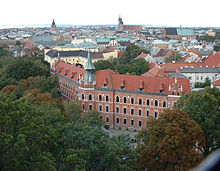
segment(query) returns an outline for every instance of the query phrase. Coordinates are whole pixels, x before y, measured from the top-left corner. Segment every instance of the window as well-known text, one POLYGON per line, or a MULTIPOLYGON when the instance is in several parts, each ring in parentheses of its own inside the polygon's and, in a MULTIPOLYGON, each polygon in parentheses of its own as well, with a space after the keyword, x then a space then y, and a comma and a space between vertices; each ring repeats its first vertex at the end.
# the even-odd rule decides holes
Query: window
POLYGON ((99 110, 101 113, 102 109, 102 105, 99 105, 99 110))
POLYGON ((166 107, 166 101, 163 101, 163 107, 166 107))
POLYGON ((138 124, 140 126, 142 126, 142 121, 139 121, 138 124))
POLYGON ((158 104, 158 100, 155 100, 155 105, 157 108, 158 104))
POLYGON ((150 100, 148 98, 146 103, 148 107, 149 105, 150 107, 150 100))
POLYGON ((120 118, 116 118, 116 123, 120 123, 120 118))
POLYGON ((201 80, 203 80, 203 76, 201 76, 201 80))
POLYGON ((84 94, 82 94, 82 100, 84 100, 84 94))
POLYGON ((142 105, 142 99, 139 99, 139 105, 142 105))
POLYGON ((128 102, 127 101, 126 97, 123 98, 124 103, 128 102))
POLYGON ((142 117, 142 109, 139 109, 139 113, 138 111, 140 117, 141 115, 142 117))
POLYGON ((116 96, 116 102, 119 102, 119 96, 116 96))
POLYGON ((196 80, 199 80, 199 76, 198 77, 197 75, 196 80))
POLYGON ((127 120, 125 118, 124 120, 124 124, 127 124, 127 120))
POLYGON ((158 112, 156 110, 154 113, 154 116, 157 120, 158 116, 158 112))
POLYGON ((119 107, 117 105, 116 109, 116 113, 119 113, 119 107))
POLYGON ((106 95, 106 101, 109 101, 109 97, 110 96, 106 95))
POLYGON ((134 104, 134 98, 131 98, 131 104, 134 104))
POLYGON ((92 95, 90 93, 89 98, 89 100, 92 100, 92 95))
POLYGON ((82 109, 85 110, 85 106, 86 105, 82 104, 82 109))
POLYGON ((102 101, 102 95, 99 95, 99 101, 102 101))
POLYGON ((128 113, 127 112, 126 107, 124 107, 123 110, 124 114, 128 113))
POLYGON ((131 120, 131 126, 135 125, 134 124, 134 120, 131 120))
POLYGON ((89 104, 89 109, 92 110, 92 104, 89 104))
POLYGON ((109 112, 109 106, 106 106, 106 112, 109 112))
POLYGON ((150 115, 150 111, 148 109, 146 112, 146 116, 149 117, 150 115))
POLYGON ((190 79, 188 80, 192 80, 192 76, 187 77, 190 79))
POLYGON ((131 108, 131 115, 134 115, 134 110, 135 109, 131 108))
POLYGON ((106 120, 107 124, 109 121, 109 117, 107 115, 106 120))

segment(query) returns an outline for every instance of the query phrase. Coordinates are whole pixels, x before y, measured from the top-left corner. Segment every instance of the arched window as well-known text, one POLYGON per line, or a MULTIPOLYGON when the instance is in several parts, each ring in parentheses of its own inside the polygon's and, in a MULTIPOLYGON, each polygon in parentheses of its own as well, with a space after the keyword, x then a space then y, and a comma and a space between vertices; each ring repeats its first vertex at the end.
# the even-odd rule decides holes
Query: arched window
POLYGON ((109 97, 110 96, 106 95, 106 101, 109 101, 109 97))
POLYGON ((142 105, 142 99, 139 99, 139 105, 142 105))
POLYGON ((126 97, 123 98, 124 103, 128 102, 127 101, 126 97))
POLYGON ((109 117, 107 115, 106 120, 107 124, 109 121, 109 117))
POLYGON ((155 105, 157 108, 158 104, 158 100, 155 100, 155 105))
POLYGON ((157 120, 158 116, 158 112, 156 110, 154 113, 154 116, 157 120))
POLYGON ((166 107, 166 101, 163 101, 163 107, 166 107))
POLYGON ((119 96, 116 96, 116 102, 119 102, 119 96))
POLYGON ((131 104, 134 104, 134 98, 132 96, 131 100, 131 104))
POLYGON ((90 93, 89 98, 89 100, 92 100, 92 95, 90 93))
POLYGON ((102 101, 102 95, 99 95, 99 101, 102 101))
POLYGON ((147 99, 146 104, 148 106, 150 106, 150 101, 151 100, 147 99))

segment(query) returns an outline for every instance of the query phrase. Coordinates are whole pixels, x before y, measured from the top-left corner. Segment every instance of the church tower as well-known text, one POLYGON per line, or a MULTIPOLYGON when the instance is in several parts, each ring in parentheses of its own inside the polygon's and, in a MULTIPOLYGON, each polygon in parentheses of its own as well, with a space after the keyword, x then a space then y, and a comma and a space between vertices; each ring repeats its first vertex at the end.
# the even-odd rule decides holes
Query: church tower
POLYGON ((90 51, 88 51, 87 64, 86 62, 85 68, 86 72, 84 78, 84 83, 85 87, 87 84, 89 87, 93 85, 93 87, 96 83, 95 67, 94 66, 92 63, 91 57, 90 55, 90 51))
POLYGON ((118 23, 118 31, 123 31, 123 22, 121 16, 119 14, 118 23))
POLYGON ((57 33, 57 29, 54 19, 53 20, 51 27, 51 32, 55 34, 57 33))

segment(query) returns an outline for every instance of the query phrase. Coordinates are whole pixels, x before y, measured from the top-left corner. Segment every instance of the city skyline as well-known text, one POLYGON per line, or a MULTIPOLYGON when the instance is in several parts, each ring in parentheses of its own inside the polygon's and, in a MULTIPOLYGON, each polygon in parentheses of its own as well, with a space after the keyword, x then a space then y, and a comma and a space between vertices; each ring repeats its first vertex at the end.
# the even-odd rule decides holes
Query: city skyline
POLYGON ((125 24, 135 24, 159 26, 168 26, 199 27, 220 27, 220 23, 217 22, 218 12, 219 1, 215 0, 210 0, 209 3, 196 0, 192 1, 186 0, 183 2, 177 2, 174 0, 161 1, 163 0, 152 1, 136 0, 135 3, 122 0, 121 1, 113 0, 109 2, 104 2, 100 0, 87 1, 87 0, 74 2, 69 0, 63 0, 60 4, 50 0, 46 1, 41 0, 32 2, 25 0, 16 1, 12 0, 13 1, 4 1, 1 3, 2 8, 0 11, 0 26, 6 25, 9 26, 16 25, 51 24, 54 18, 57 25, 67 24, 72 25, 107 25, 118 24, 118 18, 120 14, 125 24))

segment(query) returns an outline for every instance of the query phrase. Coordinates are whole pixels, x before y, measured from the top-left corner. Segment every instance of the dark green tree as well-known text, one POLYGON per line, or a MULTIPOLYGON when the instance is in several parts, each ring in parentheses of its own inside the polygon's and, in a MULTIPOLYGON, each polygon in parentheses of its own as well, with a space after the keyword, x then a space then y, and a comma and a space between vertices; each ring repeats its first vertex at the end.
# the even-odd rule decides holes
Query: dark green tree
POLYGON ((10 54, 10 52, 9 51, 4 49, 0 46, 0 57, 7 56, 11 55, 10 54))
POLYGON ((110 69, 114 70, 114 66, 113 63, 108 60, 100 60, 94 63, 94 65, 96 70, 99 70, 110 69))
POLYGON ((123 53, 120 59, 119 58, 119 63, 122 64, 129 64, 131 61, 133 59, 142 53, 142 52, 147 54, 148 53, 150 52, 148 50, 139 48, 137 45, 132 44, 128 46, 127 46, 125 51, 123 53))
POLYGON ((179 98, 176 104, 177 107, 186 112, 189 114, 191 118, 201 125, 205 133, 206 143, 206 145, 202 151, 205 156, 215 149, 220 147, 220 92, 217 88, 213 88, 207 87, 203 90, 202 90, 188 94, 179 98))
POLYGON ((131 72, 135 72, 137 76, 138 75, 141 75, 146 72, 148 71, 148 64, 145 59, 141 58, 137 59, 133 59, 130 64, 131 64, 132 68, 133 66, 133 71, 131 72))
POLYGON ((198 82, 195 83, 195 88, 204 88, 208 86, 210 87, 211 83, 210 79, 208 78, 206 78, 204 83, 198 82))

